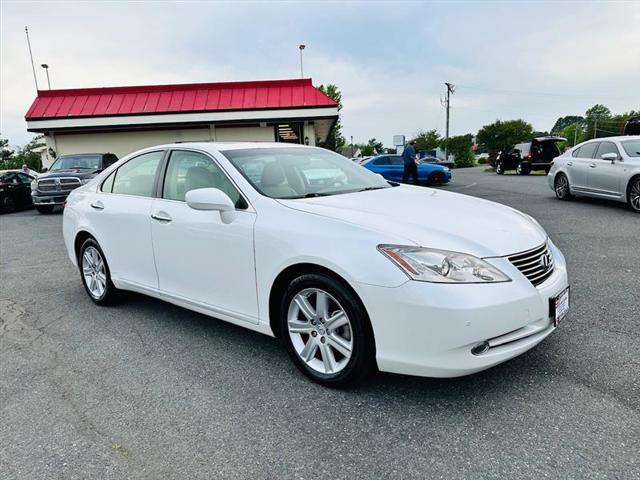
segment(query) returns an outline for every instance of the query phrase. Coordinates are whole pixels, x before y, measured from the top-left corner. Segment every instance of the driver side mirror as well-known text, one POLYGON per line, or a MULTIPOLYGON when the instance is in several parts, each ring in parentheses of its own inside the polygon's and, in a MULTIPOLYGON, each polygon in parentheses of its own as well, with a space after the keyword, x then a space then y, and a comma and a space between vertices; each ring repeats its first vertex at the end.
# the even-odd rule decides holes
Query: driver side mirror
POLYGON ((222 222, 226 224, 233 222, 236 217, 236 213, 235 206, 229 196, 222 191, 216 188, 199 188, 187 192, 185 196, 185 200, 188 206, 195 210, 200 210, 219 211, 222 222))
POLYGON ((43 167, 45 168, 42 168, 40 173, 44 173, 48 172, 49 169, 47 167, 43 167))
POLYGON ((611 153, 606 153, 600 156, 604 160, 611 161, 612 164, 616 162, 615 161, 619 159, 617 154, 613 152, 609 152, 611 153))

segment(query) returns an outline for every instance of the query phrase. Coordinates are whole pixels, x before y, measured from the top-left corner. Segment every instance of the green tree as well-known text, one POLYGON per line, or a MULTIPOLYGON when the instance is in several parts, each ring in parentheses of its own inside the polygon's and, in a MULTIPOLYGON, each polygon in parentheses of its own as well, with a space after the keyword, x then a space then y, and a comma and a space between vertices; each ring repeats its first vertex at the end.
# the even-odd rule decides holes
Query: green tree
POLYGON ((596 104, 585 112, 585 132, 583 140, 586 140, 598 137, 609 136, 615 135, 619 133, 619 128, 616 132, 614 126, 612 123, 612 115, 610 109, 604 105, 600 104, 596 104))
POLYGON ((483 146, 489 153, 490 162, 493 164, 498 152, 510 148, 517 143, 533 138, 533 128, 531 124, 521 119, 504 121, 498 120, 496 122, 483 126, 478 132, 476 139, 477 143, 483 146))
POLYGON ((558 118, 550 132, 553 135, 560 135, 562 130, 569 126, 577 124, 583 124, 585 120, 584 117, 575 115, 571 115, 558 118))
POLYGON ((339 117, 330 133, 326 139, 321 139, 320 145, 323 147, 333 151, 339 152, 345 144, 346 140, 342 133, 342 126, 340 116, 340 112, 342 108, 342 98, 341 93, 336 85, 332 84, 320 85, 319 90, 321 91, 338 103, 338 113, 339 117))
POLYGON ((442 149, 447 148, 450 155, 453 155, 454 159, 455 168, 472 167, 475 163, 475 158, 472 150, 473 142, 473 135, 468 134, 466 135, 456 136, 441 140, 440 145, 442 149))
POLYGON ((426 131, 422 130, 418 131, 413 139, 416 143, 416 151, 428 151, 432 150, 436 148, 441 144, 442 138, 436 129, 426 131))
POLYGON ((23 146, 18 148, 17 152, 10 151, 10 155, 5 156, 5 152, 7 152, 5 142, 1 142, 0 149, 2 149, 2 169, 19 169, 25 164, 31 169, 38 171, 42 168, 40 153, 33 151, 41 145, 39 141, 41 137, 39 136, 33 138, 30 142, 23 146))
POLYGON ((8 149, 8 139, 0 138, 0 168, 6 168, 5 164, 9 162, 11 158, 15 151, 8 149))

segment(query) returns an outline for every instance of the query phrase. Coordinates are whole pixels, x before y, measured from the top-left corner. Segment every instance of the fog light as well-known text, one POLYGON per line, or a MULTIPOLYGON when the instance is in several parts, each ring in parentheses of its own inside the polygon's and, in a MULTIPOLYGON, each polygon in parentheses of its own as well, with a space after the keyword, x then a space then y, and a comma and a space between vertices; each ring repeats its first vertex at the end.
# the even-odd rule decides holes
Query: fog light
POLYGON ((478 344, 471 349, 471 353, 474 355, 480 355, 487 352, 489 349, 489 342, 485 341, 483 342, 478 344))

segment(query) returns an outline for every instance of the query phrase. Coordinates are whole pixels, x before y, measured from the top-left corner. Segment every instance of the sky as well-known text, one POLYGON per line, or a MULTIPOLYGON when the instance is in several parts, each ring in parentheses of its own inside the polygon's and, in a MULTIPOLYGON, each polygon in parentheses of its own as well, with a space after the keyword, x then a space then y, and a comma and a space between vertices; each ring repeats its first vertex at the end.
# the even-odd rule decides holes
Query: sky
POLYGON ((48 63, 52 88, 69 88, 293 78, 300 78, 299 44, 304 43, 304 77, 311 77, 315 85, 335 83, 343 93, 343 135, 362 143, 373 137, 390 146, 394 134, 414 135, 419 129, 445 131, 445 111, 441 104, 446 81, 456 85, 451 102, 451 135, 476 133, 480 127, 495 120, 521 118, 532 123, 536 131, 550 130, 558 116, 583 114, 592 104, 603 103, 616 113, 640 108, 640 1, 579 2, 453 1, 448 2, 374 1, 277 2, 213 1, 184 2, 132 1, 36 2, 0 0, 0 135, 13 145, 26 144, 34 135, 27 132, 24 116, 36 95, 24 30, 28 24, 40 88, 46 88, 45 71, 38 65, 48 63))

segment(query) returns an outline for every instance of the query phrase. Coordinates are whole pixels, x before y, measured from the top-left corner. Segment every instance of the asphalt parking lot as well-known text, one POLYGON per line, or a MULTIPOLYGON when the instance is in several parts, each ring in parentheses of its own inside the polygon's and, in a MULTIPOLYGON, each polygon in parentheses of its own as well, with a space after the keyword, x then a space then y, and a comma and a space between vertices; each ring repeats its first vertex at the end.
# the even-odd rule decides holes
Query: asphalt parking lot
POLYGON ((538 219, 567 257, 572 288, 572 311, 556 332, 532 351, 496 368, 466 378, 439 380, 380 374, 356 390, 334 391, 313 384, 298 373, 276 340, 134 293, 116 307, 100 308, 89 300, 63 249, 60 214, 42 216, 32 210, 0 217, 0 479, 168 478, 345 479, 407 478, 452 479, 558 478, 621 479, 640 478, 640 241, 640 217, 621 204, 594 200, 556 201, 543 176, 498 176, 476 168, 454 172, 454 183, 441 188, 497 201, 518 208, 538 219))

